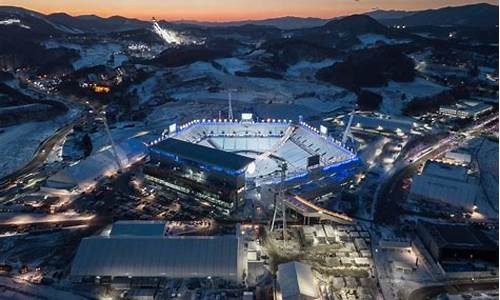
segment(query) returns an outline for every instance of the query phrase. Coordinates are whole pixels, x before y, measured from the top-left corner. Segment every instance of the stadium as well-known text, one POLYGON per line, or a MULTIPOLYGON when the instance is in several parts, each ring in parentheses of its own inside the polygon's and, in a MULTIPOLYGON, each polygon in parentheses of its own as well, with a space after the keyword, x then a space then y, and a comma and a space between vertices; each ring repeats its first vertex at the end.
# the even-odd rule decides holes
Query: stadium
POLYGON ((282 182, 287 188, 298 187, 305 192, 318 189, 320 184, 340 181, 348 176, 345 170, 359 162, 356 154, 343 147, 340 142, 329 136, 324 126, 319 130, 300 120, 296 123, 291 120, 271 119, 255 121, 251 114, 242 114, 242 119, 198 119, 179 126, 172 124, 164 134, 150 145, 151 161, 145 169, 146 178, 150 181, 167 187, 178 192, 187 193, 205 203, 218 206, 227 214, 241 205, 247 189, 264 186, 272 186, 282 182))

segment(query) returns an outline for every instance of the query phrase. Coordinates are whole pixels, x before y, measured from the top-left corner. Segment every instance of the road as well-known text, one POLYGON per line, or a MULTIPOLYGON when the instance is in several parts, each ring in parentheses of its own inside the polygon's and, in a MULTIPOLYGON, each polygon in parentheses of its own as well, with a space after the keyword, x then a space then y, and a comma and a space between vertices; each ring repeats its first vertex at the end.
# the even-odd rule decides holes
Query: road
POLYGON ((498 116, 496 113, 492 116, 488 116, 482 122, 462 131, 453 133, 441 139, 435 143, 424 148, 410 156, 398 161, 387 173, 382 180, 375 194, 372 211, 374 215, 374 219, 377 214, 381 201, 394 198, 391 196, 399 184, 402 177, 412 172, 412 169, 417 168, 419 164, 431 158, 438 156, 463 144, 475 137, 477 133, 481 133, 486 128, 493 122, 498 122, 498 116))
MULTIPOLYGON (((372 208, 374 223, 391 221, 386 219, 393 215, 395 219, 399 220, 399 213, 397 210, 397 203, 402 200, 400 191, 402 179, 409 176, 414 173, 416 168, 423 162, 429 159, 440 155, 465 143, 476 136, 475 135, 489 129, 492 122, 498 123, 498 114, 492 117, 488 116, 484 121, 458 133, 452 133, 414 153, 397 162, 385 176, 381 179, 381 183, 376 191, 372 208)), ((375 262, 377 265, 377 277, 379 281, 381 289, 386 299, 395 299, 397 295, 394 295, 389 281, 386 280, 386 275, 382 263, 376 254, 373 250, 375 262)), ((412 300, 427 299, 447 291, 448 285, 437 286, 422 288, 415 291, 408 298, 412 300)), ((480 289, 482 286, 476 283, 470 283, 462 286, 476 288, 480 289)), ((376 241, 371 245, 377 245, 376 241)))
POLYGON ((499 286, 497 282, 487 282, 483 283, 473 283, 455 284, 437 285, 429 286, 417 289, 408 296, 408 300, 421 300, 432 299, 438 295, 443 293, 458 294, 465 292, 478 291, 498 291, 499 286))
POLYGON ((43 164, 54 147, 62 141, 70 132, 75 125, 82 121, 82 118, 79 118, 74 121, 58 129, 54 135, 48 138, 41 143, 33 155, 32 160, 20 169, 0 179, 0 190, 2 190, 13 186, 18 179, 22 176, 33 172, 43 164))

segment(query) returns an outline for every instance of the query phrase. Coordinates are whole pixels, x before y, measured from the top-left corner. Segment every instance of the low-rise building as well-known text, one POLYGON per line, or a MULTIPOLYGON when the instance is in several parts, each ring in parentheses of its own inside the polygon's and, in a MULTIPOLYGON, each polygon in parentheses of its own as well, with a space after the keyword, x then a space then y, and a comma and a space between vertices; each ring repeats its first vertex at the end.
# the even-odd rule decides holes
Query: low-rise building
POLYGON ((421 175, 414 175, 409 195, 410 201, 423 201, 437 205, 451 207, 458 209, 464 209, 468 211, 473 211, 474 205, 479 189, 478 184, 468 175, 466 167, 447 164, 431 161, 426 164, 421 175))
POLYGON ((493 109, 492 105, 486 103, 475 101, 462 100, 453 105, 441 106, 439 110, 440 114, 452 117, 465 118, 476 118, 480 115, 489 111, 493 109))
POLYGON ((469 263, 475 261, 486 261, 498 265, 498 247, 490 238, 478 229, 471 225, 457 224, 438 224, 420 221, 417 225, 417 232, 418 236, 422 241, 427 251, 432 255, 435 260, 441 264, 453 262, 462 262, 469 263))
POLYGON ((243 283, 247 273, 247 256, 245 247, 238 235, 222 236, 167 236, 163 235, 161 223, 149 223, 139 222, 135 229, 133 222, 117 222, 117 229, 108 236, 94 236, 82 239, 72 264, 70 275, 74 281, 91 280, 102 280, 111 283, 122 278, 126 278, 138 280, 152 280, 162 278, 219 278, 238 283, 243 283))
MULTIPOLYGON (((419 128, 419 124, 409 120, 390 118, 375 117, 359 115, 354 115, 352 121, 351 126, 351 130, 359 131, 363 131, 375 133, 383 133, 400 136, 409 134, 418 133, 415 131, 419 128)), ((346 117, 341 124, 348 124, 349 115, 346 117)))
POLYGON ((309 265, 295 261, 278 265, 277 280, 281 294, 281 300, 308 300, 319 299, 318 291, 311 268, 309 265))

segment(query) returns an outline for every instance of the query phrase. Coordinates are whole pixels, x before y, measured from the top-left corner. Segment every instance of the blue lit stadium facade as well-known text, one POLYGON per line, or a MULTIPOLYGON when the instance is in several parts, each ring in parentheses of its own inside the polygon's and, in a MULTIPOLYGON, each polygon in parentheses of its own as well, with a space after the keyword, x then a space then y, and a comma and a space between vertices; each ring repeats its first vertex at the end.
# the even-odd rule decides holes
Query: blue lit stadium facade
POLYGON ((194 120, 178 127, 173 125, 171 130, 150 147, 150 161, 145 167, 145 178, 148 182, 177 193, 181 196, 196 200, 204 206, 210 207, 219 212, 227 215, 242 205, 246 190, 265 186, 275 186, 284 178, 284 186, 288 189, 294 189, 298 187, 304 191, 312 190, 311 196, 326 189, 346 184, 352 178, 360 164, 358 157, 325 132, 319 130, 303 122, 293 122, 289 120, 262 120, 258 122, 248 119, 243 121, 233 120, 194 120), (286 172, 283 178, 281 165, 286 165, 286 172))
POLYGON ((251 158, 171 138, 154 145, 150 150, 150 161, 145 167, 145 178, 149 183, 160 185, 165 188, 195 199, 203 204, 214 208, 223 214, 228 214, 241 205, 245 189, 245 173, 247 166, 253 162, 251 158))

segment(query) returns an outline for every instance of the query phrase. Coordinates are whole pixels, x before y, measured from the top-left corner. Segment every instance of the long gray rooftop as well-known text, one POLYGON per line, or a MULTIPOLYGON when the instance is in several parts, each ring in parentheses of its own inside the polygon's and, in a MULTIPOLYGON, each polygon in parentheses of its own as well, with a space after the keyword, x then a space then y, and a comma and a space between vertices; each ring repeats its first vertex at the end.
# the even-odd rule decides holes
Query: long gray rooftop
POLYGON ((71 276, 77 276, 84 277, 89 276, 136 277, 200 278, 209 276, 233 279, 238 279, 243 267, 244 258, 237 236, 201 237, 150 237, 128 236, 97 236, 83 239, 78 249, 71 268, 71 276))

